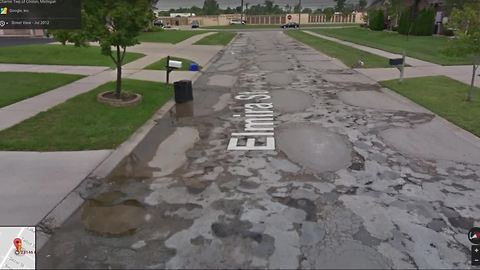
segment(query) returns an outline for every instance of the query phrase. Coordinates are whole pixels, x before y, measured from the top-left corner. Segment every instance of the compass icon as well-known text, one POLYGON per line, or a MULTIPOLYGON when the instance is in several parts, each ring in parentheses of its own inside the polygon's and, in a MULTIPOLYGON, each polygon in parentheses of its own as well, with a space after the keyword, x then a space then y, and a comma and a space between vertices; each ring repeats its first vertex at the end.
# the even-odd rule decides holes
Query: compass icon
POLYGON ((473 227, 468 233, 468 238, 470 242, 476 245, 480 244, 480 228, 478 227, 473 227))

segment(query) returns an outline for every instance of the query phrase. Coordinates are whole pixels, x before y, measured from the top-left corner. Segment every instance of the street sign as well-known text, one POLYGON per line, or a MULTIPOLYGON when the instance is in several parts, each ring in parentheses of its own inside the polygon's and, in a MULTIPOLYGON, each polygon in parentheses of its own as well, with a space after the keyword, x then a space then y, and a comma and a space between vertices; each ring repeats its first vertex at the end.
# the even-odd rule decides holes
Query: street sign
POLYGON ((289 20, 291 20, 292 19, 292 15, 288 15, 287 18, 289 20))

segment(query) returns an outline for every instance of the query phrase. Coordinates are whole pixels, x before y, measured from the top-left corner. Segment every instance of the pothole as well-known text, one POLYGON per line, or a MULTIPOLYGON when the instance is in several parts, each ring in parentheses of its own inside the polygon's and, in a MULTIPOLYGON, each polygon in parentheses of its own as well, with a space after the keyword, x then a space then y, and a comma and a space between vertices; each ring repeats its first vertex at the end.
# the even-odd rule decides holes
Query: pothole
POLYGON ((299 112, 303 111, 311 106, 313 102, 311 97, 307 94, 300 91, 290 90, 278 90, 272 92, 273 102, 276 109, 280 111, 289 113, 294 112, 299 112))
POLYGON ((300 124, 290 125, 280 129, 278 135, 278 146, 290 159, 298 164, 302 164, 307 168, 317 172, 333 172, 351 165, 351 147, 348 141, 340 135, 333 133, 322 127, 317 125, 300 124))
POLYGON ((82 221, 87 231, 89 231, 108 236, 120 236, 132 234, 145 222, 146 211, 138 201, 134 200, 127 200, 115 205, 109 205, 113 201, 109 199, 117 200, 118 198, 117 194, 109 194, 98 200, 91 200, 87 201, 83 208, 82 217, 82 221))

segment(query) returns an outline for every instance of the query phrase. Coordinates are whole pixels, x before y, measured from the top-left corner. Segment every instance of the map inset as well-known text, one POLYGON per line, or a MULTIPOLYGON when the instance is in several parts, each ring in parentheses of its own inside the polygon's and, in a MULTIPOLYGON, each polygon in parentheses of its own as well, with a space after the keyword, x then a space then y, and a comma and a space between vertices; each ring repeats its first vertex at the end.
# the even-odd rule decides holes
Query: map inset
POLYGON ((0 227, 0 269, 35 269, 35 227, 0 227))

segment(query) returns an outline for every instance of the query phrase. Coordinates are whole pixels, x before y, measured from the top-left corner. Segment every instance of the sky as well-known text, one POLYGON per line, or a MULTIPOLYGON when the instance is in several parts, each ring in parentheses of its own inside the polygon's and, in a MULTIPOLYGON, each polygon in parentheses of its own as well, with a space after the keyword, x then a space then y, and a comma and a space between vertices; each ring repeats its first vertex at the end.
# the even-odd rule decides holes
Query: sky
MULTIPOLYGON (((172 8, 189 7, 195 5, 202 8, 204 0, 159 0, 158 6, 159 10, 168 10, 172 8)), ((335 4, 333 0, 302 0, 302 7, 315 9, 318 8, 333 7, 335 4)), ((240 6, 241 0, 217 0, 221 8, 234 7, 240 6)), ((286 4, 293 6, 297 4, 299 0, 274 0, 275 4, 277 4, 283 8, 286 4)), ((262 0, 244 0, 244 3, 249 3, 250 6, 265 2, 262 0)), ((359 0, 351 0, 347 2, 355 3, 359 0)))

